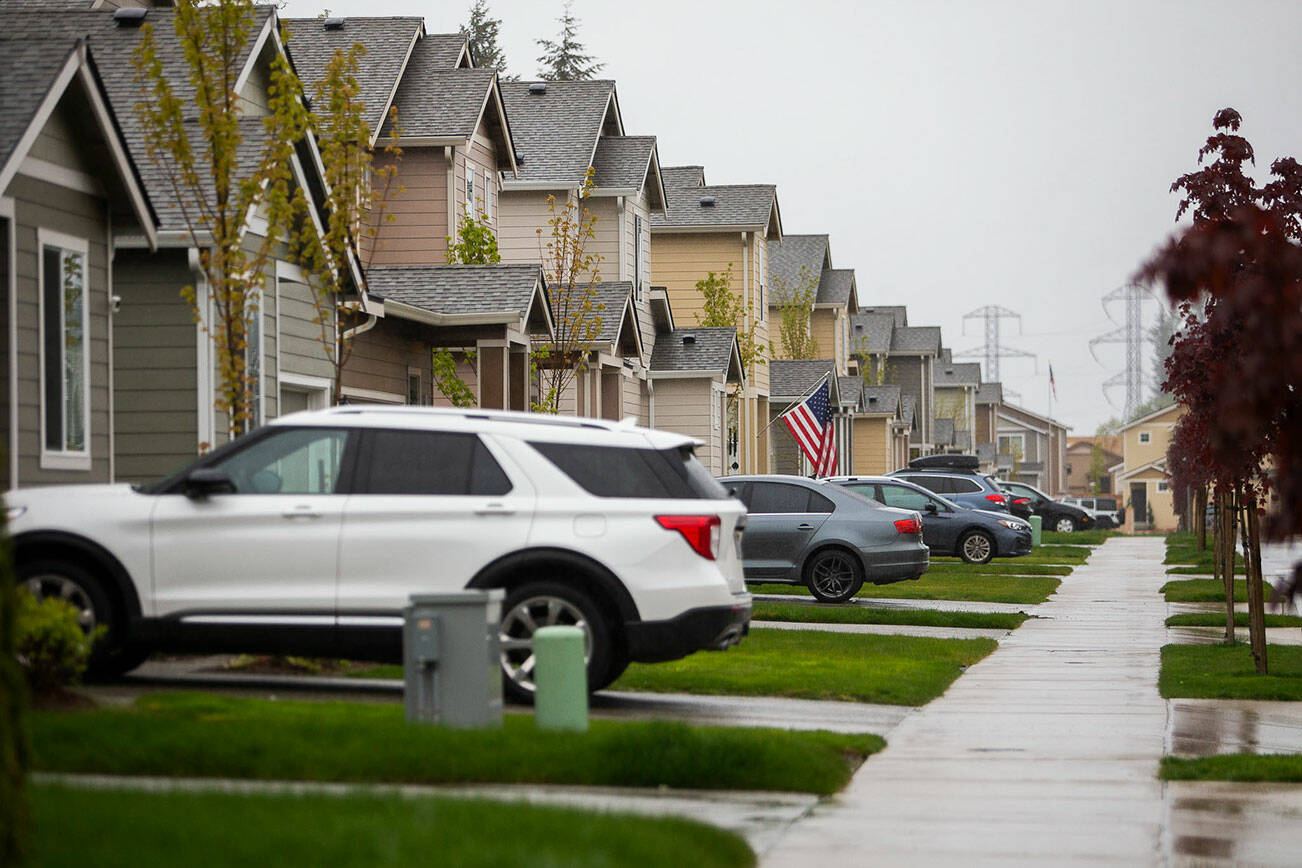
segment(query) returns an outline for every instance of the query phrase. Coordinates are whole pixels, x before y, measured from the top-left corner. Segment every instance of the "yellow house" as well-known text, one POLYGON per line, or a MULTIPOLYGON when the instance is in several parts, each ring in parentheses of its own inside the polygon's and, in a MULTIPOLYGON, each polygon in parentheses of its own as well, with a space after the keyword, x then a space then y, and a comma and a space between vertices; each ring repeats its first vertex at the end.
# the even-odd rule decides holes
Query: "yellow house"
POLYGON ((1171 531, 1177 527, 1178 521, 1166 466, 1166 455, 1173 427, 1186 411, 1181 404, 1173 404, 1128 422, 1122 429, 1122 462, 1110 468, 1114 482, 1113 489, 1123 501, 1127 511, 1125 531, 1145 530, 1171 531))
POLYGON ((856 475, 880 475, 905 467, 908 461, 908 447, 911 425, 904 415, 899 385, 864 385, 861 409, 854 415, 853 448, 850 472, 856 475))
POLYGON ((681 325, 698 325, 703 315, 703 297, 695 285, 711 272, 730 275, 731 292, 742 302, 743 318, 738 332, 753 333, 760 357, 745 373, 747 380, 738 402, 729 404, 728 430, 737 432, 728 442, 735 453, 726 457, 725 465, 741 473, 767 473, 770 467, 768 429, 770 394, 768 364, 770 333, 768 311, 767 261, 769 243, 781 239, 781 224, 775 185, 740 185, 706 186, 702 166, 662 168, 667 205, 664 213, 651 213, 652 283, 666 288, 676 321, 681 325))

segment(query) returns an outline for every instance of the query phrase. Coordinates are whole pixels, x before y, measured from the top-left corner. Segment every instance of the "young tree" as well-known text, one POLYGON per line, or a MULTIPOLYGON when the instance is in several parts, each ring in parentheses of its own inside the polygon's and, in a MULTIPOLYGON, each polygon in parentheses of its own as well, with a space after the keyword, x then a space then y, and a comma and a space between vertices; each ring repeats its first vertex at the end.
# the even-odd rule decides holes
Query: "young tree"
POLYGON ((163 171, 186 229, 200 243, 198 257, 207 292, 201 299, 192 285, 182 292, 214 347, 219 381, 214 407, 225 416, 230 437, 243 433, 254 420, 254 398, 260 387, 255 366, 249 364, 250 334, 258 334, 259 297, 276 250, 294 221, 291 163, 295 144, 306 134, 307 117, 300 86, 284 56, 277 53, 270 68, 267 115, 260 119, 245 118, 236 86, 260 14, 252 0, 178 0, 174 15, 176 38, 184 56, 188 79, 184 92, 178 94, 168 76, 151 24, 145 23, 133 60, 143 99, 137 106, 148 157, 163 171), (266 224, 265 234, 258 238, 249 232, 249 219, 256 212, 266 224))
POLYGON ((591 249, 597 219, 584 204, 594 185, 595 169, 589 167, 577 194, 559 202, 553 194, 547 197, 549 236, 545 242, 542 227, 538 229, 540 253, 552 308, 554 331, 533 354, 532 365, 538 376, 539 397, 533 408, 536 412, 559 413, 561 396, 586 368, 591 344, 601 332, 603 305, 596 300, 596 285, 600 280, 599 264, 604 257, 591 249))
POLYGON ((25 720, 26 688, 21 670, 15 655, 16 578, 13 571, 11 543, 5 526, 7 517, 0 515, 0 866, 21 865, 30 845, 30 813, 24 790, 27 769, 30 763, 30 748, 25 720))
POLYGON ((817 355, 818 349, 811 330, 811 318, 815 303, 820 275, 812 273, 808 267, 802 265, 795 281, 790 286, 785 279, 778 277, 773 280, 772 297, 779 311, 778 327, 781 350, 771 347, 774 356, 786 359, 814 359, 817 355))
MULTIPOLYGON (((751 319, 750 326, 746 327, 746 305, 740 293, 735 293, 731 285, 733 264, 729 262, 727 271, 721 274, 712 271, 696 283, 696 290, 703 298, 703 310, 695 317, 698 325, 705 327, 718 327, 735 329, 741 365, 747 377, 753 377, 757 365, 763 363, 760 344, 756 336, 758 325, 757 317, 751 319)), ((740 439, 740 406, 742 391, 740 383, 730 383, 727 395, 727 437, 730 455, 735 453, 740 439)))
POLYGON ((503 19, 493 17, 486 0, 475 0, 470 8, 468 22, 459 28, 460 35, 468 40, 471 55, 477 67, 496 69, 502 79, 513 80, 517 77, 508 75, 505 55, 498 42, 500 27, 503 19))
POLYGON ((571 0, 567 0, 563 8, 563 14, 557 21, 562 25, 556 41, 541 39, 535 40, 543 52, 536 60, 540 65, 538 72, 540 78, 556 81, 572 81, 591 80, 604 68, 604 64, 595 60, 594 56, 586 53, 585 46, 577 40, 579 21, 573 14, 571 0))
MULTIPOLYGON (((456 238, 447 236, 448 251, 445 262, 450 265, 486 265, 499 263, 501 259, 497 241, 485 214, 481 213, 478 217, 465 213, 459 218, 456 238)), ((474 364, 476 357, 475 351, 454 351, 443 346, 433 349, 432 360, 433 387, 455 407, 474 407, 477 403, 476 393, 461 376, 458 368, 460 364, 474 364)))

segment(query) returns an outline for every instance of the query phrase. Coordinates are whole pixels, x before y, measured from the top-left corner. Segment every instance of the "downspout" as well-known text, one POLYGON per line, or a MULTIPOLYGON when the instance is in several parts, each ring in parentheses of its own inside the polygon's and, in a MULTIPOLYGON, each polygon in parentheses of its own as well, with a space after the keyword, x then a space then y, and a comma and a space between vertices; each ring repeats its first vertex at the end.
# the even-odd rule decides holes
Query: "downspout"
POLYGON ((648 376, 645 382, 648 394, 648 428, 655 429, 655 397, 654 382, 648 372, 648 376))
POLYGON ((115 482, 115 383, 113 324, 115 315, 113 269, 115 253, 110 205, 106 199, 105 208, 107 250, 106 275, 106 289, 108 298, 107 333, 107 361, 108 381, 107 386, 109 483, 115 482))
POLYGON ((196 325, 196 387, 197 411, 196 424, 197 448, 206 443, 209 451, 213 447, 215 438, 215 420, 213 416, 214 395, 212 386, 213 364, 210 338, 205 330, 211 307, 210 291, 200 259, 199 247, 189 247, 187 251, 187 265, 194 278, 196 306, 201 309, 196 325))
POLYGON ((457 235, 456 212, 455 200, 456 196, 455 177, 455 156, 456 150, 455 146, 444 146, 444 153, 447 160, 447 235, 456 241, 457 235))
POLYGON ((13 200, 0 200, 0 206, 5 206, 0 215, 7 218, 7 238, 3 239, 8 248, 5 252, 7 286, 3 289, 8 293, 9 351, 9 434, 9 488, 19 488, 19 422, 17 342, 18 338, 18 321, 16 245, 17 224, 15 208, 11 207, 13 200))

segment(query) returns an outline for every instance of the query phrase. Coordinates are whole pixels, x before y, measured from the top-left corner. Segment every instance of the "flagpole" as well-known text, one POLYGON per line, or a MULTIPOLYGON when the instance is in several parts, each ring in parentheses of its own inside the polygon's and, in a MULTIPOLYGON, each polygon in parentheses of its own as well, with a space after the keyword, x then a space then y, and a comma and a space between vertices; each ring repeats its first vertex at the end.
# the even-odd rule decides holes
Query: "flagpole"
MULTIPOLYGON (((788 405, 755 435, 757 439, 769 430, 781 417, 785 413, 803 401, 819 389, 823 385, 824 381, 829 381, 832 374, 830 370, 825 376, 818 381, 814 386, 788 405)), ((829 402, 830 400, 830 390, 829 392, 829 402)))

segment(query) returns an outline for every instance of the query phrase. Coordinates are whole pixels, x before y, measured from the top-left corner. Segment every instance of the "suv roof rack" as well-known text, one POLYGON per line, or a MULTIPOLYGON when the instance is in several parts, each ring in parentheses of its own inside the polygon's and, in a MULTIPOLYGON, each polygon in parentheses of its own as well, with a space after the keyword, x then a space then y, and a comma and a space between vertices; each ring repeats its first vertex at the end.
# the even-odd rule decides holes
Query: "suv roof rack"
MULTIPOLYGON (((331 407, 321 411, 333 415, 373 415, 377 414, 438 416, 480 420, 493 420, 512 423, 573 428, 593 428, 601 430, 613 430, 619 426, 607 420, 579 418, 513 411, 498 411, 475 408, 464 409, 428 407, 429 406, 353 404, 331 407)), ((623 422, 618 425, 626 427, 623 422)))
POLYGON ((979 468, 980 464, 979 456, 967 454, 942 454, 919 457, 910 461, 908 465, 910 469, 926 470, 931 469, 966 471, 976 472, 979 468))

